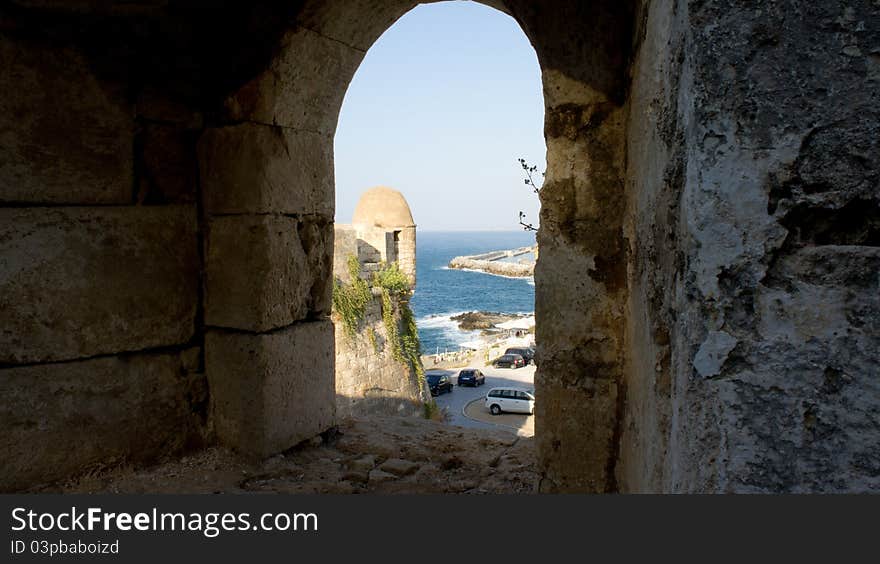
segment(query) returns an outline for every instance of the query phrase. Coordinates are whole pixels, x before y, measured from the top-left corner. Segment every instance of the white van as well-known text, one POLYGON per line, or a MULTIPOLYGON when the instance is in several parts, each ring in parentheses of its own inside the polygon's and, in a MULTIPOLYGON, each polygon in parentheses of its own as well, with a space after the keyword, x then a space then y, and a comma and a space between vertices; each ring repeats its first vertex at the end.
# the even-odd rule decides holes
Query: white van
POLYGON ((534 413, 535 398, 534 391, 520 388, 498 387, 490 389, 486 396, 486 406, 493 415, 498 415, 503 412, 508 412, 532 414, 534 413))

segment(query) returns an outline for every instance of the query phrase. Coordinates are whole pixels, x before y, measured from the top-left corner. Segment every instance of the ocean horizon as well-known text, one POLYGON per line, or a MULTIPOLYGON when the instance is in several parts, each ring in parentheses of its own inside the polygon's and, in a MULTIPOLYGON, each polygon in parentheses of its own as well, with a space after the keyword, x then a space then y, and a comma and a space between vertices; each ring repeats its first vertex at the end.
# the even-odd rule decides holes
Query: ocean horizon
POLYGON ((534 282, 532 278, 513 278, 469 270, 448 269, 448 262, 456 256, 477 254, 496 250, 511 249, 535 244, 535 233, 521 230, 502 231, 498 230, 445 231, 419 230, 417 234, 416 266, 417 274, 416 288, 411 303, 419 332, 423 354, 456 350, 461 343, 472 340, 480 335, 480 331, 461 331, 451 317, 469 311, 487 311, 517 314, 529 314, 534 312, 534 282))

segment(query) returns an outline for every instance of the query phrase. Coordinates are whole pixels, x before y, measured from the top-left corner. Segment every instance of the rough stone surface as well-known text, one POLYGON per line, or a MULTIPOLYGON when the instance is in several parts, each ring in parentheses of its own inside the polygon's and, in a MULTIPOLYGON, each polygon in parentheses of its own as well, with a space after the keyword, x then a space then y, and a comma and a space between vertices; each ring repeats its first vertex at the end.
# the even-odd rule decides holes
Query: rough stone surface
POLYGON ((535 378, 537 396, 543 398, 536 406, 536 435, 542 469, 546 472, 545 491, 614 491, 618 488, 610 471, 616 465, 621 409, 626 394, 621 390, 626 321, 623 309, 626 285, 626 254, 622 225, 625 197, 622 176, 625 164, 623 139, 624 109, 585 84, 574 83, 562 74, 544 73, 548 167, 541 193, 541 229, 538 234, 539 258, 535 266, 538 367, 535 378))
POLYGON ((419 377, 411 367, 393 357, 382 315, 380 297, 374 297, 369 304, 357 335, 348 335, 341 319, 334 313, 335 339, 336 404, 338 417, 342 418, 373 414, 423 415, 422 402, 428 400, 429 396, 421 386, 419 377))
POLYGON ((317 214, 331 219, 334 215, 332 141, 328 136, 310 132, 250 123, 240 125, 208 129, 199 140, 201 176, 206 211, 211 214, 260 213, 317 214))
POLYGON ((364 52, 304 28, 297 28, 286 33, 282 39, 278 55, 268 69, 253 79, 226 100, 225 107, 227 118, 233 121, 245 120, 287 127, 302 131, 313 132, 326 136, 328 145, 335 129, 341 104, 344 97, 345 88, 364 56, 364 52))
POLYGON ((368 482, 375 484, 381 484, 392 481, 396 480, 398 476, 392 473, 387 472, 377 468, 370 471, 368 475, 368 482))
POLYGON ((137 170, 138 191, 136 197, 138 203, 153 204, 180 203, 195 203, 197 198, 199 175, 195 146, 196 132, 177 125, 146 123, 142 127, 136 143, 141 156, 137 170))
POLYGON ((366 455, 350 461, 348 465, 349 469, 355 472, 367 473, 375 467, 377 460, 375 455, 371 454, 364 454, 366 455))
MULTIPOLYGON (((796 492, 877 491, 880 472, 877 410, 878 180, 880 15, 874 0, 767 3, 707 0, 643 1, 491 0, 516 19, 536 49, 544 83, 548 172, 542 193, 541 256, 535 272, 538 330, 538 455, 544 491, 796 492)), ((149 90, 175 114, 203 114, 213 127, 257 123, 316 135, 315 154, 327 156, 344 92, 368 45, 415 2, 310 1, 290 3, 248 2, 214 9, 219 25, 199 26, 201 11, 89 3, 21 2, 3 12, 3 90, 32 93, 3 98, 0 201, 23 203, 117 203, 145 193, 145 203, 166 197, 162 181, 142 191, 143 176, 131 177, 133 130, 125 97, 141 100, 149 90)), ((3 350, 15 363, 152 343, 137 332, 179 337, 177 322, 153 324, 179 296, 153 279, 190 278, 188 268, 167 260, 134 261, 129 250, 161 248, 173 258, 198 240, 194 232, 161 244, 138 222, 117 239, 140 242, 116 254, 102 251, 98 280, 153 285, 122 307, 118 291, 69 293, 92 263, 97 234, 78 244, 37 244, 37 258, 63 248, 62 259, 11 283, 3 350), (133 334, 110 311, 139 326, 133 334)), ((277 135, 255 152, 254 175, 236 183, 259 187, 257 200, 241 200, 236 187, 224 196, 240 210, 260 209, 268 219, 245 218, 208 246, 208 316, 252 331, 327 312, 330 279, 329 216, 296 224, 297 240, 269 227, 284 224, 283 200, 264 185, 288 174, 275 167, 280 143, 277 135), (295 254, 303 274, 300 281, 282 263, 295 254), (248 256, 233 238, 253 242, 248 256)), ((215 374, 225 402, 215 402, 215 415, 230 442, 258 437, 257 450, 275 448, 297 436, 286 413, 260 400, 257 419, 247 419, 240 390, 255 382, 268 391, 291 359, 287 348, 267 346, 292 329, 236 337, 259 345, 238 350, 236 369, 215 374)), ((4 273, 15 267, 31 235, 4 224, 4 273)), ((41 234, 70 210, 5 210, 26 215, 41 234)), ((339 464, 324 459, 309 467, 317 476, 331 476, 339 464)), ((327 333, 287 344, 332 347, 327 333)), ((220 164, 249 167, 219 145, 220 164)), ((384 240, 369 243, 376 256, 392 256, 384 240)), ((168 143, 170 165, 185 146, 168 143)), ((319 408, 333 409, 332 385, 319 408)), ((327 171, 315 186, 333 185, 327 171)), ((291 410, 313 408, 290 399, 291 410)), ((405 479, 381 484, 390 492, 405 479)), ((305 488, 279 480, 289 492, 305 488)), ((234 355, 235 346, 213 352, 234 355)))
POLYGON ((701 345, 694 358, 694 368, 701 377, 708 378, 719 374, 725 361, 727 360, 728 356, 737 344, 737 339, 723 331, 711 331, 701 345))
POLYGON ((195 208, 190 206, 157 207, 47 208, 0 208, 0 363, 15 364, 62 360, 186 343, 194 336, 199 284, 195 208))
POLYGON ((357 230, 352 226, 335 223, 334 229, 333 277, 347 284, 351 282, 351 278, 348 266, 349 257, 359 257, 357 230))
POLYGON ((199 404, 203 401, 203 375, 190 372, 179 354, 137 354, 80 361, 24 367, 0 369, 0 425, 4 429, 0 441, 0 457, 4 461, 0 470, 0 491, 6 492, 125 462, 134 464, 154 461, 161 455, 173 453, 186 446, 200 444, 202 421, 199 404))
POLYGON ((650 4, 634 69, 628 151, 632 196, 627 221, 631 248, 627 411, 617 475, 622 489, 641 491, 715 491, 736 492, 871 491, 880 483, 880 452, 876 447, 876 408, 878 364, 867 351, 880 351, 876 329, 878 277, 874 265, 878 241, 877 160, 866 156, 876 152, 880 121, 876 80, 871 73, 870 52, 880 32, 878 8, 868 2, 827 2, 799 6, 796 18, 787 6, 767 5, 756 11, 742 3, 681 2, 650 4))
POLYGON ((254 331, 264 331, 288 325, 296 321, 329 313, 332 287, 331 280, 332 225, 324 220, 298 219, 286 216, 266 215, 217 216, 210 223, 207 247, 206 318, 207 325, 254 331))
POLYGON ((133 152, 134 118, 132 106, 126 101, 124 87, 104 81, 95 75, 83 54, 73 47, 54 49, 0 35, 0 118, 0 202, 68 204, 119 204, 131 202, 133 197, 133 152))
POLYGON ((308 0, 304 4, 297 20, 303 27, 327 37, 347 44, 358 50, 365 51, 400 17, 415 6, 413 0, 346 0, 327 3, 322 1, 308 0), (364 18, 363 14, 370 14, 370 18, 364 18))
POLYGON ((335 421, 332 324, 328 319, 297 324, 271 333, 253 334, 211 330, 206 336, 206 366, 211 394, 211 403, 216 433, 222 443, 247 454, 265 456, 283 451, 332 427, 335 421))
POLYGON ((419 467, 419 464, 412 461, 396 458, 391 458, 382 463, 379 467, 380 470, 390 473, 396 476, 407 476, 417 471, 419 467))
POLYGON ((338 439, 319 445, 305 444, 284 454, 260 461, 240 456, 224 448, 210 448, 176 460, 146 468, 113 468, 37 489, 39 493, 265 493, 314 494, 389 493, 430 494, 450 493, 469 494, 503 493, 512 494, 536 493, 539 477, 536 469, 533 439, 514 436, 506 430, 482 430, 453 427, 431 420, 376 416, 342 422, 338 439), (378 461, 403 457, 419 465, 419 471, 383 482, 368 481, 368 472, 351 471, 348 466, 355 460, 370 457, 378 461))

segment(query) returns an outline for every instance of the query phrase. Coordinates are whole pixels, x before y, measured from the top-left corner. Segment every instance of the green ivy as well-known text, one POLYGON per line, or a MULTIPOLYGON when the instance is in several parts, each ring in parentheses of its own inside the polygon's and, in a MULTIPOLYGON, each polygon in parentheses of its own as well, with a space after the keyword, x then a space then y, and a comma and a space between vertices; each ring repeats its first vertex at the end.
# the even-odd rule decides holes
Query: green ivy
POLYGON ((421 360, 421 347, 417 327, 413 313, 407 302, 401 302, 400 307, 400 313, 402 330, 400 333, 400 337, 402 352, 404 356, 408 361, 421 380, 424 375, 424 370, 421 360))
MULTIPOLYGON (((424 370, 421 360, 421 350, 415 318, 408 302, 412 289, 408 277, 399 269, 399 265, 395 262, 390 265, 384 265, 372 276, 372 285, 381 289, 382 316, 392 356, 397 361, 408 365, 419 377, 420 384, 424 385, 424 370)), ((370 285, 360 277, 360 265, 356 256, 350 256, 347 263, 351 280, 348 284, 335 279, 333 291, 333 307, 342 319, 346 333, 352 337, 356 336, 372 296, 370 285)), ((372 328, 367 328, 367 336, 376 352, 380 352, 376 335, 372 328)))
POLYGON ((374 286, 382 288, 388 291, 393 297, 408 297, 412 290, 408 277, 400 270, 397 262, 394 262, 390 265, 382 265, 382 267, 378 272, 374 273, 373 280, 374 286))
POLYGON ((419 377, 421 383, 423 379, 424 371, 421 361, 421 348, 414 316, 408 302, 412 289, 408 277, 399 269, 399 265, 395 262, 390 265, 384 265, 373 277, 373 284, 382 289, 382 308, 383 320, 390 345, 393 358, 402 363, 408 364, 419 377))
POLYGON ((372 297, 369 284, 360 277, 360 266, 356 256, 350 256, 347 261, 351 283, 344 283, 338 279, 334 279, 333 296, 333 308, 341 318, 346 332, 351 338, 357 334, 359 326, 365 315, 367 306, 372 297))
POLYGON ((376 334, 372 327, 368 327, 366 331, 368 340, 369 340, 374 351, 374 352, 379 353, 381 352, 378 342, 376 334))

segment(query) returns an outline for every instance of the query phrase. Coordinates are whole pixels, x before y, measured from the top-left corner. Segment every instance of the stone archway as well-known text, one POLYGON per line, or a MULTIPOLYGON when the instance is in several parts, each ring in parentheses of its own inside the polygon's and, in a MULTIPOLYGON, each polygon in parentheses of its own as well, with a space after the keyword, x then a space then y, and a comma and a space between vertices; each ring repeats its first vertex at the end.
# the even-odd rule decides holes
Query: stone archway
MULTIPOLYGON (((217 11, 215 26, 202 26, 200 10, 161 5, 131 9, 106 3, 6 8, 0 55, 4 92, 20 87, 42 95, 4 98, 4 142, 0 165, 4 265, 3 391, 6 428, 4 490, 59 478, 111 460, 146 460, 214 439, 257 457, 281 451, 334 425, 333 333, 330 321, 333 215, 332 137, 345 90, 365 52, 378 36, 418 2, 407 0, 385 2, 308 0, 289 4, 241 2, 217 11), (73 434, 88 438, 86 448, 61 456, 73 434)), ((540 449, 549 490, 610 490, 619 428, 622 316, 623 115, 633 15, 628 3, 613 2, 495 0, 484 2, 515 17, 535 48, 543 71, 549 168, 542 201, 541 259, 536 277, 537 316, 556 320, 542 335, 539 387, 540 449)))
MULTIPOLYGON (((280 50, 268 67, 224 100, 224 126, 206 130, 199 145, 208 230, 206 324, 213 327, 206 336, 207 364, 219 438, 234 446, 267 454, 321 431, 332 422, 332 414, 321 407, 332 392, 332 380, 312 381, 305 393, 302 384, 278 379, 272 367, 291 366, 280 361, 281 349, 290 347, 315 353, 330 346, 324 319, 329 307, 327 262, 333 213, 332 138, 345 91, 367 47, 416 1, 327 3, 306 1, 293 27, 284 33, 280 50), (241 398, 237 372, 252 359, 256 346, 264 373, 250 372, 259 398, 288 398, 255 419, 251 401, 241 398), (250 294, 238 282, 237 273, 263 268, 281 283, 250 294), (233 254, 233 246, 247 233, 255 233, 259 253, 233 254), (272 410, 303 413, 303 417, 279 423, 272 410), (303 264, 289 266, 289 246, 302 249, 303 264), (309 240, 284 241, 281 233, 311 232, 309 240), (296 280, 303 291, 284 294, 280 288, 296 280), (287 186, 301 186, 301 193, 281 192, 287 186), (245 199, 241 186, 251 187, 245 199)), ((542 195, 541 259, 536 272, 536 313, 542 325, 540 347, 541 365, 536 380, 539 401, 539 444, 549 489, 612 490, 622 382, 626 257, 622 228, 624 204, 624 101, 633 12, 624 2, 557 2, 552 8, 528 2, 485 2, 515 17, 534 45, 542 68, 545 95, 548 172, 542 195), (586 36, 580 33, 587 26, 597 31, 586 36)))
MULTIPOLYGON (((877 413, 878 228, 877 167, 878 111, 875 9, 867 1, 809 3, 793 17, 788 3, 755 9, 750 2, 566 0, 486 0, 516 19, 535 48, 543 74, 549 171, 542 195, 541 256, 536 275, 536 312, 541 322, 538 441, 546 491, 876 491, 880 486, 877 413)), ((368 45, 416 2, 409 0, 236 0, 228 2, 21 2, 0 5, 0 309, 0 490, 16 490, 122 460, 138 463, 218 440, 258 456, 284 449, 333 425, 332 330, 329 320, 333 214, 332 133, 346 86, 368 45)))

